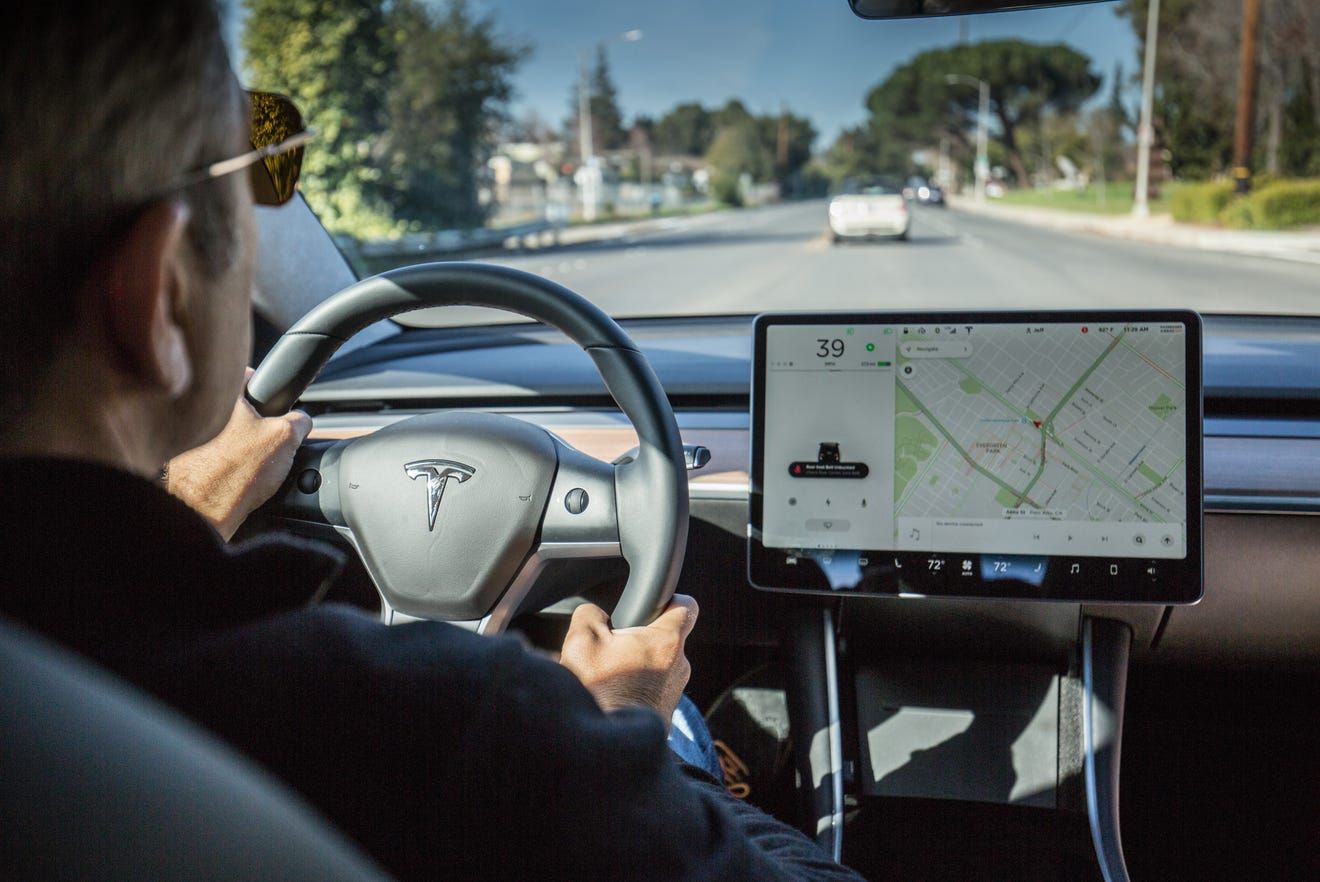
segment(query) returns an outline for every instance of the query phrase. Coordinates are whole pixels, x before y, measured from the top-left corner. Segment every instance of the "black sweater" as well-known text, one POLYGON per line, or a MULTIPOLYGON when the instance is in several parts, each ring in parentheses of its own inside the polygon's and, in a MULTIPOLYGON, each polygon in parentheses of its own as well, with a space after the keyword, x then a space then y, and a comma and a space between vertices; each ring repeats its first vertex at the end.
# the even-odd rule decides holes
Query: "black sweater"
POLYGON ((0 609, 171 704, 267 767, 400 878, 603 879, 856 879, 798 832, 734 798, 702 772, 679 763, 668 749, 661 718, 642 708, 603 714, 572 673, 507 638, 480 637, 448 624, 421 623, 390 627, 349 606, 316 603, 339 572, 342 559, 328 546, 271 537, 227 547, 201 518, 152 483, 107 467, 58 460, 0 460, 0 490, 9 522, 3 532, 0 609))

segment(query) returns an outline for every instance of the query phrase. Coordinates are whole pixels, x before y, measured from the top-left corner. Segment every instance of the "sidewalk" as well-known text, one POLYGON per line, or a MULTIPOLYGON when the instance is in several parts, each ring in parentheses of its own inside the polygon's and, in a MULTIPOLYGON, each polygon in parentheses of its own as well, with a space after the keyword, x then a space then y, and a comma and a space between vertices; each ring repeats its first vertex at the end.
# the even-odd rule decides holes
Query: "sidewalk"
POLYGON ((410 234, 398 238, 359 242, 347 236, 335 236, 338 247, 360 271, 372 273, 421 260, 452 259, 465 256, 500 254, 509 251, 530 251, 582 245, 605 241, 628 241, 640 236, 718 221, 734 209, 716 208, 706 211, 657 217, 652 216, 561 226, 539 221, 498 228, 486 227, 473 230, 450 230, 410 234))
POLYGON ((966 197, 949 197, 950 207, 956 210, 1044 228, 1102 236, 1158 245, 1310 263, 1320 265, 1320 230, 1284 232, 1226 230, 1174 222, 1169 215, 1158 215, 1142 219, 1127 215, 1104 215, 1030 207, 999 205, 992 202, 981 205, 966 197))

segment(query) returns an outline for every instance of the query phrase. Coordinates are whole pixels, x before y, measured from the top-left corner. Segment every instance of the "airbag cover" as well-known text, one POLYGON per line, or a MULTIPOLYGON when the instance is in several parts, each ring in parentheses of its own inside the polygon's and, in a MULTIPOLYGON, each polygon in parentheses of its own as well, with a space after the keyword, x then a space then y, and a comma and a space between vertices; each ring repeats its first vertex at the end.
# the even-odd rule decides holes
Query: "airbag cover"
POLYGON ((339 473, 339 493, 345 520, 357 539, 365 564, 386 601, 397 611, 422 618, 457 621, 479 619, 493 607, 533 549, 557 467, 556 447, 547 432, 534 425, 510 417, 479 413, 432 413, 394 423, 352 443, 344 452, 339 473))

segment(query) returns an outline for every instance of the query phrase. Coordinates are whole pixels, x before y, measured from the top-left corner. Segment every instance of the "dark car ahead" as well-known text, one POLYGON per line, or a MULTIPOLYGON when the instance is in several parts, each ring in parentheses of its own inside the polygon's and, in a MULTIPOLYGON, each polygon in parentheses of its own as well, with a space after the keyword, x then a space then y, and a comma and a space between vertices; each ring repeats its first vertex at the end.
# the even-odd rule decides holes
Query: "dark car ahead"
POLYGON ((937 184, 922 176, 914 176, 909 178, 903 190, 904 197, 924 205, 931 205, 941 207, 945 206, 945 197, 943 189, 937 184))

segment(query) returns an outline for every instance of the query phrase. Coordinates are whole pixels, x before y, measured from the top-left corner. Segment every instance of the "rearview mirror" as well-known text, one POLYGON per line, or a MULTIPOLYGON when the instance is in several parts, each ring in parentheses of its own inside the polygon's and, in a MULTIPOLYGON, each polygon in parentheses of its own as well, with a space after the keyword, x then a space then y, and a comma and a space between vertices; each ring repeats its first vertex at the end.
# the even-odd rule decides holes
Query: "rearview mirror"
POLYGON ((855 15, 865 19, 884 19, 968 14, 1071 5, 1104 1, 1102 0, 848 0, 855 15))

